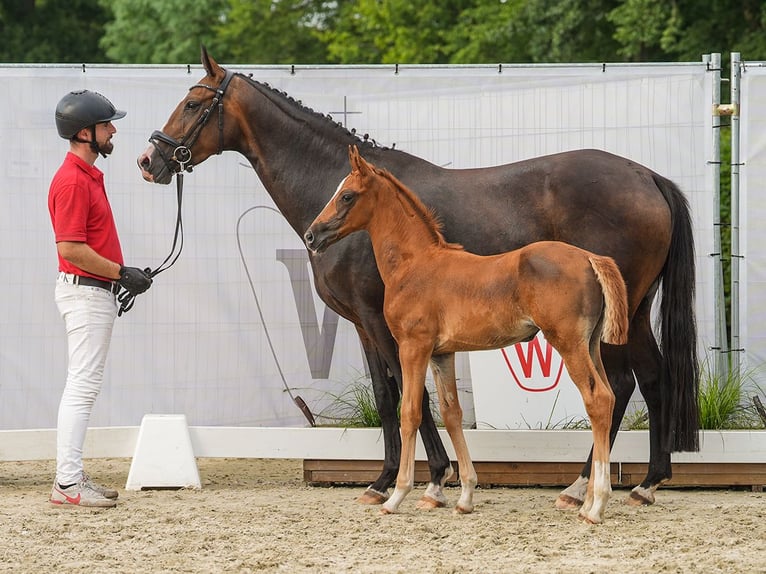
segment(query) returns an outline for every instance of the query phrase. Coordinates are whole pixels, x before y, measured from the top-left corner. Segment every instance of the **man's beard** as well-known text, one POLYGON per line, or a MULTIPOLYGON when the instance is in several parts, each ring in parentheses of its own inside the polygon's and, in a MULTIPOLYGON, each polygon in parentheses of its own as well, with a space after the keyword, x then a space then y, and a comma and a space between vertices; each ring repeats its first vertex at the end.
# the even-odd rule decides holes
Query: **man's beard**
POLYGON ((103 155, 105 156, 111 154, 113 150, 113 144, 110 140, 99 146, 99 152, 103 155))

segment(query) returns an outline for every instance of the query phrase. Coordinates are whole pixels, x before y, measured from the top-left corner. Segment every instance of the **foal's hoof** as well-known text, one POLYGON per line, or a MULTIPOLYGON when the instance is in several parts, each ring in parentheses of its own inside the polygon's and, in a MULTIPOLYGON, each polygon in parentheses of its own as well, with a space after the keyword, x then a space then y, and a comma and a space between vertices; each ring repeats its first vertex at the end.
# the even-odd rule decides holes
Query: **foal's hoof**
POLYGON ((378 505, 382 504, 388 500, 388 496, 385 494, 369 489, 368 488, 357 500, 358 503, 366 505, 378 505))
POLYGON ((578 509, 584 502, 569 495, 564 494, 560 494, 555 502, 555 508, 562 510, 571 510, 578 509))
POLYGON ((596 517, 585 515, 581 513, 577 517, 583 522, 589 524, 599 524, 603 521, 600 517, 596 517))
POLYGON ((438 508, 442 508, 446 506, 446 501, 442 500, 435 499, 429 496, 424 495, 416 504, 416 508, 420 510, 430 510, 438 508))
POLYGON ((470 514, 473 512, 474 508, 473 506, 469 507, 465 507, 457 504, 454 510, 456 514, 470 514))

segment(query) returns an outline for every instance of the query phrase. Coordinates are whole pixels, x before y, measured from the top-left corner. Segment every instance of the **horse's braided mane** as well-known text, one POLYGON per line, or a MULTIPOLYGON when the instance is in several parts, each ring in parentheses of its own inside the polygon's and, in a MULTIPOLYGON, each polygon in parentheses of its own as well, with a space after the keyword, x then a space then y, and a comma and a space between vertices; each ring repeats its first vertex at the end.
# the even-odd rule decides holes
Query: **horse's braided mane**
POLYGON ((425 205, 419 197, 410 189, 390 172, 382 168, 374 167, 373 169, 376 174, 389 180, 399 193, 413 209, 418 216, 423 220, 432 231, 437 244, 439 247, 451 249, 462 250, 462 245, 454 243, 447 242, 442 231, 442 224, 434 210, 425 205))
POLYGON ((362 136, 357 134, 355 129, 348 130, 341 122, 334 121, 330 114, 322 114, 306 106, 299 100, 297 100, 286 92, 276 89, 267 83, 258 81, 252 78, 252 74, 247 74, 237 73, 243 78, 257 89, 262 88, 269 94, 276 96, 278 100, 285 102, 294 108, 297 108, 307 113, 317 119, 332 125, 344 134, 356 138, 358 146, 367 147, 374 147, 384 149, 388 149, 387 147, 380 144, 375 140, 369 137, 369 133, 362 136))

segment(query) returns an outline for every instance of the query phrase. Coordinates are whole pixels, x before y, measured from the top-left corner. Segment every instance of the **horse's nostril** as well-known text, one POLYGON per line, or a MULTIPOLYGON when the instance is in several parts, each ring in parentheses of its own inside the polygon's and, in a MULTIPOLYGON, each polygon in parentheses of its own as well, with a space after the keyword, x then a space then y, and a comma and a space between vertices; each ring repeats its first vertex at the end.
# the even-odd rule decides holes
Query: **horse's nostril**
POLYGON ((312 244, 314 239, 313 233, 311 231, 307 231, 304 236, 304 238, 307 244, 312 244))
POLYGON ((151 163, 149 157, 145 156, 141 158, 140 157, 139 164, 142 168, 147 169, 150 167, 151 163))

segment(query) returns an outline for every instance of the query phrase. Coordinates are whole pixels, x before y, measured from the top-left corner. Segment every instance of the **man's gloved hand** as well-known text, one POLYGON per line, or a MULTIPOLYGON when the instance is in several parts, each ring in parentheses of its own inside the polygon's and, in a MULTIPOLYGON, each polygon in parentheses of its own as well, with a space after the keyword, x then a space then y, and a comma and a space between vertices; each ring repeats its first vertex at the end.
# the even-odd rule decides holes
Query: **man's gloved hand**
POLYGON ((123 267, 120 268, 120 279, 116 282, 129 293, 134 296, 142 293, 149 289, 152 283, 152 278, 149 273, 149 270, 144 270, 134 267, 123 267))

